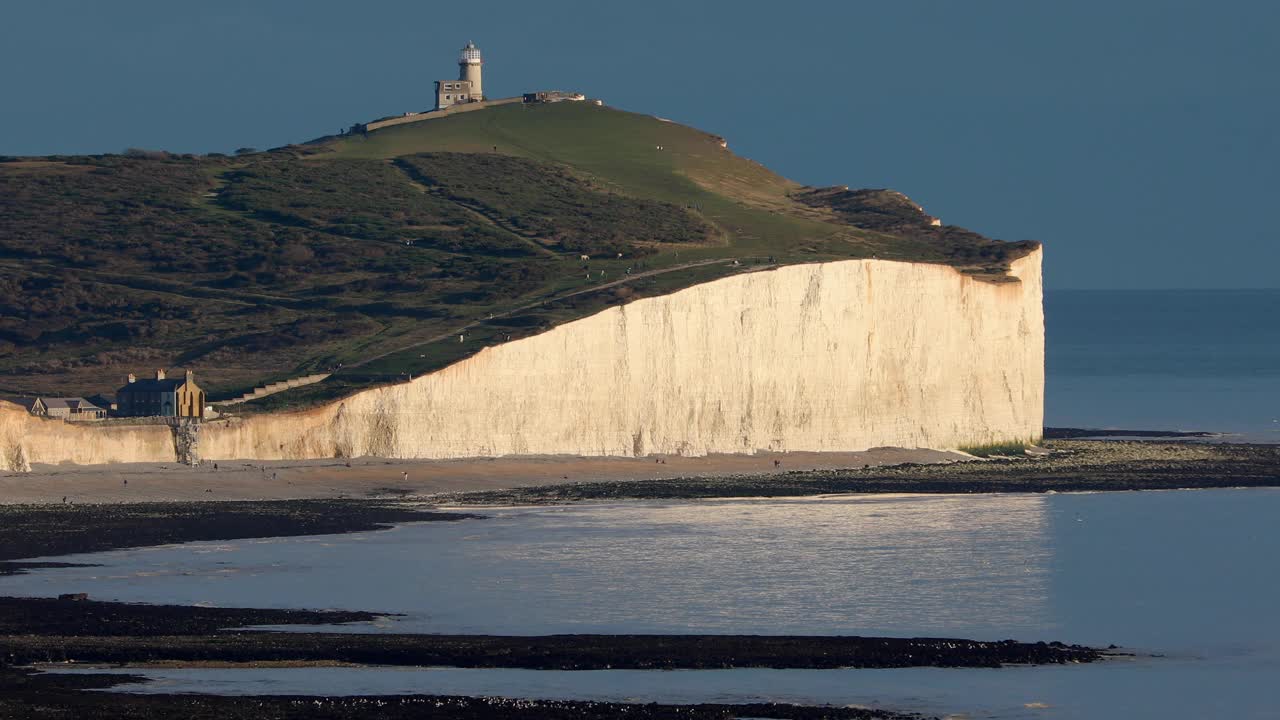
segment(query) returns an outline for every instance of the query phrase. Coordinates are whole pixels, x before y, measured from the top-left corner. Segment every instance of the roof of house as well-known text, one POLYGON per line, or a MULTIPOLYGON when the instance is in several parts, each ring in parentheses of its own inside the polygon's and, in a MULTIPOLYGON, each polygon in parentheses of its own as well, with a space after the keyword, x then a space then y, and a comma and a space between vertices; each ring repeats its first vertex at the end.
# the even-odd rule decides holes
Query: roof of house
POLYGON ((101 411, 102 409, 85 399, 78 397, 59 398, 41 397, 38 400, 43 403, 45 407, 51 410, 56 409, 63 409, 87 411, 97 410, 101 411))
POLYGON ((186 383, 186 378, 174 378, 161 380, 151 379, 139 379, 131 383, 127 383, 117 390, 117 394, 132 392, 172 392, 186 383))

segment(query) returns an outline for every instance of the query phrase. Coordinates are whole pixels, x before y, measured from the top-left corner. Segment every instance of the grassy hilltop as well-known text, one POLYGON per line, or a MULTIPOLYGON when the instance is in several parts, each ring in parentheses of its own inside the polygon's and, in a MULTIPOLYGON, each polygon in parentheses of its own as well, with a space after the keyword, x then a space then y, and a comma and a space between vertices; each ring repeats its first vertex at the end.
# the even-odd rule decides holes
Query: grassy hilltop
POLYGON ((121 155, 5 159, 0 165, 0 393, 87 394, 112 391, 126 372, 166 366, 192 367, 215 400, 266 381, 342 367, 328 381, 241 406, 246 410, 291 406, 441 367, 491 344, 525 336, 621 302, 772 265, 866 257, 950 264, 998 283, 1011 260, 1028 252, 1034 243, 1001 243, 955 227, 933 227, 928 216, 898 192, 806 188, 728 151, 718 137, 662 119, 567 101, 548 105, 508 105, 236 157, 134 152, 121 155))

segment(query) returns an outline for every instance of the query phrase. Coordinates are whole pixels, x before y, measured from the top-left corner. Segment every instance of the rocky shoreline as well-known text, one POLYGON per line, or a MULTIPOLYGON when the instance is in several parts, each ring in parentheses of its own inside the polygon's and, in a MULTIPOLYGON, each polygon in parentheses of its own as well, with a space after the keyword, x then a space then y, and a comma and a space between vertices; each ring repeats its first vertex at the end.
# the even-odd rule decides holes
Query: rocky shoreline
POLYGON ((587 482, 433 496, 433 501, 452 505, 522 505, 601 501, 751 497, 790 497, 848 493, 1008 493, 1084 492, 1280 486, 1280 445, 1218 444, 1166 441, 1053 440, 1043 443, 1050 452, 1036 457, 994 458, 981 461, 940 464, 912 464, 841 470, 796 470, 770 475, 747 475, 610 482, 587 482))
POLYGON ((1204 439, 1223 436, 1218 433, 1199 431, 1182 431, 1126 429, 1068 428, 1054 427, 1045 427, 1043 435, 1044 440, 1117 438, 1123 437, 1140 438, 1162 438, 1166 439, 1181 438, 1189 439, 1194 438, 1204 439))
POLYGON ((775 703, 678 705, 674 704, 509 699, 503 698, 444 696, 355 696, 329 697, 281 696, 147 695, 93 692, 135 682, 140 678, 124 675, 56 675, 0 667, 0 717, 10 720, 58 718, 92 718, 104 720, 158 720, 162 718, 182 718, 186 720, 300 720, 409 720, 430 719, 471 720, 592 720, 621 717, 636 720, 730 720, 737 717, 785 720, 925 720, 922 716, 876 709, 792 705, 775 703))
POLYGON ((27 559, 197 541, 332 534, 385 529, 404 522, 455 521, 480 517, 474 514, 429 512, 411 503, 368 500, 291 500, 251 502, 194 502, 84 505, 0 505, 0 575, 58 566, 66 563, 18 562, 27 559))
POLYGON ((241 631, 224 629, 257 625, 309 625, 369 621, 379 616, 368 612, 279 610, 148 605, 47 598, 0 598, 0 661, 12 665, 63 663, 132 664, 136 663, 341 664, 556 670, 638 669, 643 670, 759 668, 794 669, 934 667, 984 667, 1086 663, 1101 660, 1108 651, 1054 642, 977 641, 953 638, 895 638, 839 636, 681 635, 577 635, 521 636, 241 631))
POLYGON ((631 669, 641 670, 761 668, 798 669, 936 667, 996 668, 1006 665, 1089 663, 1104 659, 1115 652, 1059 643, 986 642, 944 638, 882 638, 841 636, 625 635, 485 636, 283 632, 222 629, 250 624, 310 624, 367 621, 377 616, 370 613, 140 605, 72 599, 0 598, 0 718, 88 717, 145 719, 181 716, 187 718, 432 718, 741 718, 891 720, 920 717, 883 710, 765 703, 685 705, 428 696, 361 696, 339 697, 263 696, 243 697, 177 694, 146 695, 90 692, 145 680, 141 675, 91 674, 61 675, 36 672, 31 665, 145 667, 151 664, 190 667, 293 667, 355 665, 573 670, 631 669))

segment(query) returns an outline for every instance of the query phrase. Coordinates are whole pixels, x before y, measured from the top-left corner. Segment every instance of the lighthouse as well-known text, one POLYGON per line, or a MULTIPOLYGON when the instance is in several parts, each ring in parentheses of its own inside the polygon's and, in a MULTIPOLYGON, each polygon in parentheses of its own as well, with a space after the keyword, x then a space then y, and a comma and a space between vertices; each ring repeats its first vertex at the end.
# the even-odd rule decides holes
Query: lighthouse
POLYGON ((468 42, 461 52, 459 59, 459 75, 457 81, 445 80, 435 81, 436 102, 435 109, 440 110, 462 103, 478 102, 483 100, 482 79, 483 60, 480 49, 472 42, 468 42))
POLYGON ((481 52, 470 40, 462 50, 459 62, 459 80, 470 83, 471 97, 473 101, 483 100, 482 83, 482 71, 483 63, 481 52))

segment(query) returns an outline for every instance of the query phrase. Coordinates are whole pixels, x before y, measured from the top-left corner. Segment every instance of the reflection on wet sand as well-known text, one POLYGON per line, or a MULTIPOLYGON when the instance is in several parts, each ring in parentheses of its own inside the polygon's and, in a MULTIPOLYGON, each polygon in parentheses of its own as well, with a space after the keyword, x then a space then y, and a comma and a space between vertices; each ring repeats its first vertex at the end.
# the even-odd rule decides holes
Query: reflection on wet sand
POLYGON ((5 579, 0 592, 44 595, 76 589, 103 599, 271 607, 338 607, 407 613, 384 627, 398 631, 534 634, 565 632, 696 632, 790 634, 947 634, 996 639, 1024 628, 1037 636, 1045 624, 1049 551, 1043 498, 1035 496, 847 496, 824 498, 491 509, 487 520, 402 526, 393 531, 349 536, 194 544, 92 555, 104 567, 67 569, 5 579))

